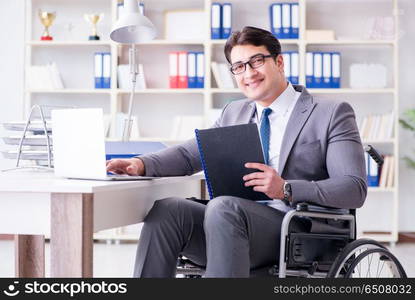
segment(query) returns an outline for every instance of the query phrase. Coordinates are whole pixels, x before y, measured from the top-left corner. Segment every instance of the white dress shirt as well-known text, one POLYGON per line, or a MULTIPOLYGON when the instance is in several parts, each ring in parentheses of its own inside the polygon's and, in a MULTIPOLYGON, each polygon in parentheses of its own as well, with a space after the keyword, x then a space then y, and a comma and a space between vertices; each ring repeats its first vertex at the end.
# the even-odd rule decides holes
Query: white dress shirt
MULTIPOLYGON (((281 95, 275 99, 269 107, 273 111, 269 114, 270 128, 269 157, 269 165, 275 169, 278 172, 280 153, 282 141, 288 121, 295 105, 301 93, 294 90, 292 84, 288 83, 287 87, 281 95)), ((290 208, 281 201, 276 199, 264 202, 274 208, 284 211, 288 211, 290 208)), ((253 118, 255 123, 257 123, 259 131, 261 121, 262 111, 266 108, 257 103, 256 104, 256 112, 253 118)))

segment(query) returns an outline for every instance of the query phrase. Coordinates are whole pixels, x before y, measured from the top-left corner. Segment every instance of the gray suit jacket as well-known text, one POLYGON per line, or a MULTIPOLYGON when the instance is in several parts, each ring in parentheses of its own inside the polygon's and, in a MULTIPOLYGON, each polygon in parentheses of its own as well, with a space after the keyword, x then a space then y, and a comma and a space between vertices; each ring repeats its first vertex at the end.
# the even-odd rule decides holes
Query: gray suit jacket
MULTIPOLYGON (((278 172, 283 178, 291 183, 294 203, 301 202, 309 202, 324 206, 342 208, 357 208, 362 206, 366 197, 367 189, 364 153, 352 108, 347 102, 337 103, 317 98, 309 94, 303 86, 293 86, 301 94, 292 112, 285 131, 281 147, 278 172)), ((192 139, 180 145, 173 146, 159 152, 139 157, 144 161, 147 176, 170 176, 189 175, 201 170, 201 163, 196 141, 192 139)), ((230 102, 223 110, 221 116, 215 123, 214 127, 227 126, 250 123, 255 112, 255 102, 248 99, 230 102)))

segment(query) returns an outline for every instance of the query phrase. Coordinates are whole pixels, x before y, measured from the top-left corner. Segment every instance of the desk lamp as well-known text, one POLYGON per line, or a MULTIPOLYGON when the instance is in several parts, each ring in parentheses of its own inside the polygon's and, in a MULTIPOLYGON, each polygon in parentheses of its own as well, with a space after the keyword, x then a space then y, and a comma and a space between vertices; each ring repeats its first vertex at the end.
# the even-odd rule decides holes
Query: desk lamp
POLYGON ((131 46, 129 50, 129 62, 132 85, 129 103, 128 118, 125 120, 122 141, 129 141, 131 134, 133 101, 138 71, 137 55, 136 44, 147 42, 154 39, 156 35, 156 31, 155 27, 149 19, 139 12, 139 5, 137 0, 124 0, 124 8, 122 12, 111 31, 110 36, 110 40, 123 44, 130 44, 131 46))

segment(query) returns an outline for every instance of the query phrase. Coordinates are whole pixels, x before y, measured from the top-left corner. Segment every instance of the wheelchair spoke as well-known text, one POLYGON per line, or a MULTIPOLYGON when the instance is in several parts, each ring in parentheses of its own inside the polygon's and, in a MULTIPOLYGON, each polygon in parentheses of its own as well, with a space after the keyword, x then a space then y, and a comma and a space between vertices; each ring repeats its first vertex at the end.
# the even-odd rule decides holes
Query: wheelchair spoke
POLYGON ((382 271, 385 264, 385 259, 384 261, 383 259, 382 264, 378 277, 380 277, 380 274, 382 274, 382 271))

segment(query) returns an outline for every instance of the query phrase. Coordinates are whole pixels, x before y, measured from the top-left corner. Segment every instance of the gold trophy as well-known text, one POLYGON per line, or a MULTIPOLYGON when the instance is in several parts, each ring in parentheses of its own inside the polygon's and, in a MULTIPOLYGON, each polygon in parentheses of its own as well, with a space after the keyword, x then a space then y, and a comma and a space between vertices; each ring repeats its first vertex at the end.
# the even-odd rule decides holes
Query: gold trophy
POLYGON ((104 15, 102 14, 84 14, 84 19, 89 23, 92 25, 92 35, 89 36, 89 40, 100 40, 100 38, 97 34, 97 23, 102 19, 104 15))
POLYGON ((41 35, 41 40, 49 41, 54 39, 52 38, 54 37, 50 36, 48 28, 51 26, 56 17, 56 13, 54 12, 50 12, 39 10, 38 14, 41 22, 44 26, 45 27, 42 37, 41 35))

